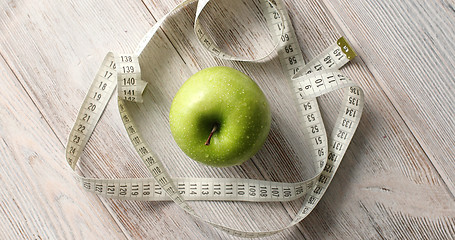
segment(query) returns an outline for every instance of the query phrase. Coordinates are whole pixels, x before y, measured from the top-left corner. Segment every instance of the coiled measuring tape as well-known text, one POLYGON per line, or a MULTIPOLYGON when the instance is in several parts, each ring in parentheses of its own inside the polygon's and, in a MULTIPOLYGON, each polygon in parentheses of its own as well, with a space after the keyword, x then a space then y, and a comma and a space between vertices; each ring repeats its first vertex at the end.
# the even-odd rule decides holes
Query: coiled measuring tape
MULTIPOLYGON (((118 85, 118 104, 122 120, 129 137, 137 152, 153 176, 153 179, 102 179, 86 178, 74 173, 75 177, 86 190, 110 198, 146 201, 174 201, 185 211, 196 218, 232 235, 244 237, 260 237, 269 236, 291 227, 299 222, 309 214, 323 196, 337 169, 359 123, 364 103, 363 90, 338 70, 357 55, 343 37, 306 65, 283 1, 260 0, 269 29, 273 36, 283 70, 286 77, 294 88, 298 108, 301 113, 300 120, 313 147, 313 156, 317 174, 304 182, 288 183, 248 179, 172 178, 160 160, 146 144, 123 101, 143 102, 142 95, 147 83, 141 79, 139 56, 168 16, 197 0, 189 0, 181 3, 153 26, 140 43, 134 54, 107 54, 93 82, 81 108, 69 137, 66 152, 67 163, 75 170, 77 162, 117 85, 118 85), (204 219, 194 211, 187 201, 200 200, 268 202, 293 200, 304 197, 304 203, 292 221, 286 227, 269 231, 257 232, 246 232, 224 226, 204 219), (337 89, 345 89, 345 93, 334 129, 328 139, 316 98, 337 89)), ((267 57, 270 53, 255 59, 246 59, 229 55, 221 51, 200 25, 198 18, 209 0, 198 0, 194 29, 196 35, 203 46, 213 54, 224 59, 240 61, 255 61, 267 57)))

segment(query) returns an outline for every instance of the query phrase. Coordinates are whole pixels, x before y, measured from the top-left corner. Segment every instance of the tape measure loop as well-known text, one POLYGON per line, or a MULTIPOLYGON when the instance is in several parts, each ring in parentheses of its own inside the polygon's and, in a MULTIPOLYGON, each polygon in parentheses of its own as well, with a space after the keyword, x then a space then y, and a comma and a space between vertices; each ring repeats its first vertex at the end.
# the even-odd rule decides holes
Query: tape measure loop
MULTIPOLYGON (((270 51, 266 52, 258 57, 253 58, 249 58, 244 56, 235 56, 226 53, 221 50, 215 43, 210 35, 203 28, 200 22, 200 17, 204 10, 207 6, 210 1, 208 0, 199 0, 195 17, 194 32, 198 39, 200 44, 206 49, 214 56, 222 59, 234 61, 257 62, 265 59, 274 53, 280 43, 275 39, 273 48, 270 51)), ((285 22, 284 24, 285 15, 282 8, 277 8, 275 1, 265 0, 270 7, 274 9, 274 17, 276 18, 279 25, 283 27, 279 28, 282 34, 284 30, 285 22)), ((268 12, 263 12, 264 15, 271 14, 268 12)))
MULTIPOLYGON (((80 156, 118 83, 119 111, 124 125, 131 142, 147 168, 153 174, 153 179, 101 179, 85 178, 74 173, 76 179, 85 190, 107 197, 145 201, 173 201, 185 211, 196 218, 232 235, 249 238, 270 236, 293 226, 305 218, 314 208, 323 196, 334 176, 359 123, 364 104, 364 94, 361 88, 338 69, 354 58, 356 54, 345 39, 341 38, 307 64, 304 64, 303 57, 294 31, 282 1, 261 0, 261 6, 274 40, 281 64, 286 77, 293 87, 301 117, 300 121, 313 148, 313 157, 317 174, 309 180, 295 183, 285 183, 246 179, 216 179, 172 178, 160 160, 144 141, 124 101, 142 102, 142 95, 147 83, 141 79, 139 57, 167 16, 196 1, 188 0, 180 4, 154 25, 139 44, 134 54, 107 54, 97 74, 83 103, 69 137, 66 149, 67 163, 74 169, 80 156), (295 200, 304 197, 303 204, 292 221, 284 227, 275 230, 254 232, 238 230, 215 223, 203 218, 192 209, 188 202, 194 200, 242 201, 269 202, 295 200), (332 134, 328 138, 318 104, 315 98, 338 89, 346 89, 332 134)), ((270 53, 255 59, 238 58, 224 53, 216 47, 200 25, 198 17, 210 0, 199 0, 195 20, 194 30, 202 45, 213 54, 224 59, 240 61, 257 61, 267 57, 270 53)))

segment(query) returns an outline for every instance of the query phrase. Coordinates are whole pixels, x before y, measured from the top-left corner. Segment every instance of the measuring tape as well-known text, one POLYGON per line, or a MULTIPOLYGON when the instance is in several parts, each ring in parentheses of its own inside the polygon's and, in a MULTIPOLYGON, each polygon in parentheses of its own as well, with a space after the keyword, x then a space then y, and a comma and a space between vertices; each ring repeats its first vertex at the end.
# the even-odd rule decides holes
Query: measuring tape
MULTIPOLYGON (((110 198, 146 201, 174 201, 185 211, 196 218, 232 235, 244 237, 263 237, 272 235, 295 225, 307 216, 317 204, 327 189, 346 151, 360 120, 364 103, 363 90, 338 70, 357 55, 343 37, 311 61, 305 65, 296 36, 283 2, 279 1, 261 0, 261 5, 270 31, 275 41, 275 47, 272 51, 276 49, 285 75, 294 90, 299 111, 301 124, 306 131, 307 139, 313 147, 312 155, 317 173, 314 177, 302 182, 288 183, 248 179, 213 178, 172 178, 160 160, 145 143, 124 101, 143 102, 142 95, 147 83, 141 79, 139 57, 167 17, 197 0, 189 0, 181 3, 156 23, 140 42, 134 54, 107 54, 94 80, 78 114, 77 119, 69 137, 66 152, 67 162, 74 170, 79 158, 117 85, 118 87, 118 106, 124 126, 133 145, 146 166, 153 175, 154 179, 98 179, 82 177, 74 172, 74 176, 86 190, 110 198), (292 221, 286 227, 269 231, 257 232, 246 232, 221 225, 202 218, 187 202, 195 200, 233 201, 267 202, 289 201, 304 197, 304 203, 292 221), (316 97, 340 89, 346 89, 333 131, 328 138, 322 119, 316 97)), ((221 51, 201 26, 198 19, 209 0, 199 0, 196 12, 194 31, 202 45, 214 55, 224 59, 239 61, 257 61, 269 56, 271 52, 254 59, 231 56, 221 51)))

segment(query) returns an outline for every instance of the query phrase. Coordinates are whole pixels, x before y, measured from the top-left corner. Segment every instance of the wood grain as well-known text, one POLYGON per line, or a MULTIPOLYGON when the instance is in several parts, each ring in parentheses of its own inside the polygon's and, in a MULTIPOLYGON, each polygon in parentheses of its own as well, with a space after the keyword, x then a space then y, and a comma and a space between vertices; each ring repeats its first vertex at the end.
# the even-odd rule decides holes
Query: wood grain
MULTIPOLYGON (((415 217, 431 216, 434 220, 441 218, 447 228, 453 225, 454 211, 446 211, 453 207, 453 199, 430 162, 406 128, 406 124, 402 121, 400 116, 393 110, 393 106, 387 99, 363 62, 363 55, 343 70, 356 81, 360 83, 365 92, 367 100, 363 118, 341 168, 335 177, 334 182, 325 197, 316 210, 319 213, 319 209, 336 209, 336 216, 342 216, 348 218, 331 223, 326 226, 317 225, 319 232, 330 230, 336 236, 344 236, 339 232, 345 232, 345 238, 355 235, 359 238, 370 238, 377 228, 382 228, 394 234, 396 238, 407 234, 400 226, 384 224, 378 227, 375 222, 356 217, 363 214, 368 215, 363 210, 358 208, 360 202, 379 219, 388 219, 385 215, 378 213, 377 204, 384 204, 400 214, 410 214, 415 217), (337 204, 329 199, 337 199, 337 196, 346 196, 346 199, 353 200, 351 204, 346 203, 346 210, 338 213, 337 204), (435 201, 431 194, 422 189, 438 189, 437 192, 444 192, 444 201, 435 201), (355 228, 356 224, 361 225, 363 229, 355 228), (406 198, 407 202, 402 202, 398 200, 406 198), (346 189, 338 184, 342 184, 353 192, 346 189), (433 212, 435 206, 440 211, 433 212), (341 187, 331 191, 334 186, 341 187), (401 189, 388 191, 395 187, 401 189), (440 204, 448 201, 448 205, 440 204), (445 221, 444 217, 448 217, 449 221, 445 221), (420 210, 414 212, 415 207, 420 210), (362 186, 351 186, 358 184, 362 186), (408 208, 406 205, 414 206, 408 208)), ((301 16, 315 16, 313 21, 300 21, 300 25, 294 22, 298 36, 307 52, 306 56, 310 58, 324 49, 319 44, 328 40, 327 35, 332 35, 332 39, 336 39, 338 30, 337 25, 330 16, 323 6, 315 7, 314 2, 308 1, 308 5, 288 2, 291 9, 296 9, 294 14, 301 16), (309 31, 323 34, 308 34, 309 31)), ((337 103, 328 96, 320 98, 321 105, 327 109, 334 109, 337 103)), ((331 126, 330 122, 336 116, 324 114, 325 119, 329 120, 327 126, 331 126)), ((306 222, 319 214, 313 214, 302 225, 307 226, 306 222)), ((328 235, 315 235, 318 239, 328 235)), ((439 229, 433 228, 431 232, 436 233, 439 229)), ((449 231, 446 235, 449 239, 452 236, 449 231)), ((311 232, 314 227, 307 227, 311 232)), ((422 225, 416 228, 425 228, 422 225)))
MULTIPOLYGON (((299 181, 312 175, 301 139, 303 134, 298 127, 294 106, 288 104, 292 99, 276 55, 258 64, 222 61, 213 57, 202 49, 192 33, 193 16, 195 5, 187 7, 169 19, 141 58, 141 67, 148 82, 145 105, 129 104, 141 131, 163 160, 173 176, 210 177, 240 177, 284 181, 299 181), (172 141, 167 123, 170 101, 184 80, 199 69, 214 65, 232 66, 252 76, 264 91, 272 104, 273 120, 272 131, 263 149, 250 161, 239 167, 219 169, 202 166, 188 159, 172 141)), ((343 34, 352 39, 360 57, 343 70, 365 89, 367 100, 363 118, 334 182, 314 212, 298 226, 268 239, 399 239, 430 238, 452 239, 454 235, 455 202, 446 182, 455 172, 449 165, 442 174, 430 152, 418 136, 425 128, 418 124, 412 129, 409 111, 438 100, 445 108, 440 110, 442 115, 427 115, 436 119, 448 115, 451 97, 435 99, 425 103, 420 100, 426 96, 421 90, 408 95, 415 103, 401 102, 392 97, 380 74, 391 72, 394 65, 383 64, 379 49, 389 49, 385 42, 371 42, 370 31, 352 36, 351 30, 371 23, 366 18, 348 26, 348 19, 356 19, 369 13, 349 11, 349 16, 334 11, 335 3, 304 0, 286 2, 306 59, 311 59, 343 34), (411 110, 404 111, 400 110, 409 105, 411 110)), ((36 168, 56 168, 56 180, 70 182, 70 172, 63 158, 63 147, 83 98, 104 55, 109 50, 131 52, 150 26, 177 5, 180 1, 82 1, 61 3, 57 6, 51 1, 22 1, 0 2, 0 52, 5 60, 3 64, 11 83, 22 87, 8 87, 9 96, 23 96, 30 104, 16 106, 23 115, 0 122, 14 130, 25 123, 37 137, 54 136, 53 145, 33 145, 48 161, 35 161, 36 168), (38 113, 29 117, 28 112, 38 113), (26 120, 34 117, 42 120, 26 120)), ((51 225, 23 225, 19 213, 27 208, 23 203, 26 199, 42 201, 39 197, 26 198, 10 193, 1 202, 6 215, 0 222, 7 238, 34 238, 35 228, 50 238, 84 239, 98 233, 97 238, 161 239, 235 239, 187 216, 173 203, 141 202, 99 199, 71 186, 64 194, 81 196, 71 204, 82 202, 83 211, 91 212, 80 225, 55 230, 58 220, 77 221, 79 217, 60 206, 41 204, 42 210, 33 215, 42 220, 56 212, 51 225), (101 219, 88 226, 82 223, 95 214, 101 219), (17 199, 21 208, 17 208, 12 199, 17 199)), ((127 140, 115 103, 110 103, 82 158, 81 172, 87 176, 115 178, 124 177, 150 177, 127 140)), ((220 21, 208 16, 203 17, 214 36, 221 37, 217 42, 226 51, 251 57, 268 48, 270 43, 256 2, 236 1, 211 5, 206 13, 224 18, 220 21)), ((257 204, 253 203, 201 202, 191 203, 204 217, 244 230, 275 229, 288 223, 302 204, 300 200, 290 203, 257 204)), ((0 131, 2 139, 15 139, 12 144, 6 140, 0 146, 2 158, 8 159, 16 169, 21 169, 32 182, 40 182, 41 176, 28 167, 17 166, 16 159, 27 159, 27 153, 17 139, 27 139, 24 130, 17 137, 10 131, 0 131)), ((341 93, 335 93, 319 98, 327 128, 331 130, 341 93)), ((8 166, 0 165, 0 182, 29 189, 25 182, 5 173, 8 166)), ((370 9, 375 17, 387 22, 390 17, 375 9, 390 10, 390 5, 384 4, 370 9)), ((404 41, 397 42, 396 54, 413 58, 404 41)), ((408 20, 396 17, 394 21, 413 22, 403 9, 416 4, 405 2, 398 11, 408 20)), ((421 71, 421 75, 430 85, 438 83, 431 72, 421 71)), ((441 19, 430 19, 437 23, 445 23, 451 16, 449 12, 440 12, 441 19)), ((412 89, 414 81, 402 81, 400 87, 412 89)), ((54 191, 53 185, 46 185, 43 190, 49 192, 54 191)), ((0 106, 15 106, 9 101, 3 101, 0 106)), ((432 136, 448 137, 434 130, 432 136)), ((373 2, 357 0, 357 5, 373 2)), ((426 63, 414 57, 414 63, 426 63)), ((345 8, 354 6, 343 2, 345 8)), ((431 11, 439 9, 433 5, 431 11)))
POLYGON ((75 182, 69 168, 63 160, 64 147, 55 135, 51 128, 31 100, 4 60, 0 57, 0 72, 2 77, 0 105, 0 151, 0 239, 97 239, 106 238, 125 239, 124 235, 97 197, 87 193, 75 182))
MULTIPOLYGON (((2 42, 8 45, 3 47, 7 60, 34 101, 39 109, 54 128, 57 136, 64 143, 70 130, 84 94, 99 64, 82 64, 82 61, 92 61, 92 54, 98 56, 99 63, 104 53, 112 48, 122 49, 121 44, 131 44, 129 52, 148 29, 147 17, 136 15, 139 19, 128 21, 131 25, 119 30, 115 25, 118 19, 110 17, 115 15, 124 16, 120 9, 126 12, 137 12, 132 2, 130 10, 123 8, 120 3, 102 4, 87 2, 80 2, 76 5, 66 4, 59 6, 59 12, 53 11, 54 6, 43 2, 30 16, 18 17, 23 11, 11 7, 13 21, 19 21, 16 25, 25 27, 13 28, 9 25, 4 26, 8 34, 2 42), (100 23, 96 29, 84 28, 79 31, 66 31, 74 27, 75 21, 63 26, 56 26, 54 22, 64 22, 69 16, 79 20, 81 26, 90 26, 92 21, 100 23), (83 42, 68 40, 72 39, 88 39, 97 34, 103 35, 101 39, 97 39, 95 48, 93 41, 83 42), (98 48, 97 52, 91 52, 87 59, 80 59, 88 48, 90 52, 98 48), (54 20, 40 25, 33 22, 41 22, 43 18, 54 20), (47 35, 55 36, 54 40, 46 40, 47 35), (35 67, 44 65, 44 72, 35 67), (15 38, 22 39, 21 42, 10 41, 15 38), (100 16, 95 16, 93 12, 101 12, 100 16), (35 28, 23 29, 33 24, 35 28), (59 43, 71 44, 70 48, 59 43), (63 11, 70 16, 60 15, 63 11), (52 44, 56 50, 50 51, 52 44), (50 101, 48 94, 55 100, 50 101), (59 79, 68 79, 67 83, 59 79), (103 22, 110 19, 114 22, 103 22), (117 36, 113 42, 112 36, 117 36), (37 83, 36 78, 42 79, 37 83), (142 24, 133 24, 135 21, 142 24), (55 69, 46 71, 46 68, 55 69), (134 40, 134 35, 139 37, 134 40), (10 49, 15 49, 13 54, 10 49), (142 30, 136 30, 142 26, 142 30)), ((153 238, 157 236, 168 235, 174 238, 220 238, 223 234, 206 225, 200 226, 201 230, 176 231, 183 228, 198 229, 201 223, 195 223, 193 218, 185 214, 175 205, 168 203, 147 203, 109 200, 101 199, 121 227, 128 231, 124 234, 133 238, 153 238)), ((140 162, 125 133, 114 102, 109 105, 86 150, 82 157, 82 171, 86 176, 105 177, 151 177, 140 162)), ((254 229, 277 225, 283 225, 291 219, 280 204, 268 204, 267 215, 272 216, 269 221, 260 221, 264 208, 257 204, 241 205, 235 202, 231 208, 226 208, 226 204, 218 208, 219 211, 199 211, 220 221, 224 221, 233 226, 254 229), (241 218, 238 222, 233 222, 232 211, 243 212, 236 215, 241 218), (251 215, 255 215, 258 220, 251 225, 251 215)), ((299 239, 301 235, 297 228, 292 231, 275 236, 276 239, 288 236, 299 239)), ((166 41, 166 36, 161 33, 160 50, 173 49, 172 45, 166 41)), ((179 68, 184 65, 181 58, 174 58, 163 62, 179 68)), ((246 176, 259 177, 252 170, 255 166, 250 162, 250 166, 240 170, 246 176)), ((171 67, 168 74, 174 73, 171 67)), ((172 51, 164 53, 171 55, 172 51)))
POLYGON ((455 61, 453 57, 455 50, 453 43, 455 32, 453 25, 455 21, 454 1, 369 1, 357 0, 355 1, 324 1, 328 9, 352 41, 377 81, 404 120, 440 175, 451 192, 455 195, 455 162, 455 150, 453 146, 455 142, 455 115, 453 102, 455 101, 455 61))

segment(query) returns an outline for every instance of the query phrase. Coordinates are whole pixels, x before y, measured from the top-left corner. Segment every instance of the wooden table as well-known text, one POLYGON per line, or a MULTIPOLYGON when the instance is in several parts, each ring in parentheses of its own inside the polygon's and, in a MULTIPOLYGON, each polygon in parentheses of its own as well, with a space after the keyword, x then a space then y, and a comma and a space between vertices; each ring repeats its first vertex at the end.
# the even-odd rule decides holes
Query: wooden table
MULTIPOLYGON (((306 60, 311 59, 341 36, 345 36, 360 56, 342 70, 365 90, 366 103, 362 120, 338 172, 324 197, 313 212, 297 226, 271 237, 279 239, 455 239, 455 113, 454 109, 455 93, 455 2, 451 0, 436 1, 412 0, 393 1, 337 0, 285 0, 306 60)), ((178 4, 179 0, 127 1, 98 1, 2 0, 0 4, 0 65, 1 77, 0 94, 0 239, 227 239, 234 238, 194 219, 169 202, 142 202, 105 199, 84 191, 73 178, 64 156, 66 142, 80 106, 100 63, 107 52, 132 52, 141 38, 153 24, 178 4)), ((260 64, 231 62, 215 59, 201 49, 191 34, 195 5, 180 11, 165 24, 153 47, 161 58, 149 58, 160 71, 161 76, 149 84, 146 94, 157 104, 138 108, 157 112, 140 123, 150 135, 159 137, 149 140, 152 146, 162 150, 160 154, 172 156, 164 162, 174 177, 242 177, 280 181, 299 181, 307 176, 305 165, 295 163, 300 154, 292 139, 300 134, 294 128, 293 109, 281 104, 288 90, 276 56, 260 64), (215 65, 226 65, 240 69, 254 78, 268 96, 272 104, 273 118, 272 129, 265 146, 254 158, 240 167, 215 169, 199 165, 187 159, 172 142, 166 122, 168 108, 173 95, 184 80, 199 69, 215 65)), ((128 141, 115 104, 112 100, 83 154, 79 170, 83 175, 100 178, 151 177, 128 141)), ((208 202, 192 203, 205 217, 243 230, 274 229, 287 224, 301 206, 301 201, 286 203, 242 203, 208 202)), ((340 95, 335 93, 319 98, 327 128, 333 123, 340 95)), ((261 51, 262 36, 228 33, 224 38, 236 37, 247 45, 239 53, 261 51)), ((232 4, 238 10, 213 13, 232 18, 241 16, 243 10, 257 12, 252 2, 245 5, 232 4)), ((219 22, 231 27, 243 23, 233 19, 219 22)))

